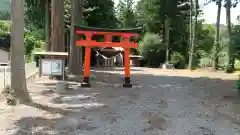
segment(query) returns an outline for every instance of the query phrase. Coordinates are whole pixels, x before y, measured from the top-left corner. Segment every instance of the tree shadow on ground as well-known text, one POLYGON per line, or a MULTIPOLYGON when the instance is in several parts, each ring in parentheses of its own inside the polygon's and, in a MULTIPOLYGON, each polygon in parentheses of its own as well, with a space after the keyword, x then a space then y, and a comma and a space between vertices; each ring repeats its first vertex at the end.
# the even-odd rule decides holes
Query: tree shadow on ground
MULTIPOLYGON (((121 100, 116 104, 122 103, 123 106, 130 103, 130 104, 137 100, 140 100, 140 94, 143 92, 152 92, 151 88, 152 89, 156 89, 160 91, 167 87, 169 88, 182 87, 189 87, 188 94, 205 100, 217 102, 223 101, 224 102, 240 103, 240 97, 237 91, 234 91, 235 81, 231 80, 213 79, 205 77, 193 78, 189 77, 169 76, 165 76, 149 74, 132 74, 132 80, 133 88, 122 88, 123 82, 124 84, 123 75, 114 73, 93 72, 93 70, 92 74, 96 76, 96 78, 90 80, 93 88, 85 89, 78 87, 74 89, 69 91, 65 94, 60 95, 52 98, 49 102, 59 105, 64 104, 66 105, 66 107, 60 108, 56 107, 52 107, 42 104, 35 103, 27 104, 26 105, 46 111, 53 114, 60 114, 63 116, 60 118, 55 118, 49 119, 42 117, 24 117, 19 120, 15 123, 19 129, 15 134, 18 135, 29 133, 33 134, 37 134, 39 133, 48 135, 53 134, 61 134, 65 135, 70 133, 77 132, 77 130, 88 131, 94 130, 99 127, 97 127, 94 122, 88 119, 87 116, 89 112, 99 111, 99 109, 103 112, 111 110, 111 101, 119 98, 122 96, 128 97, 121 100)), ((52 92, 46 94, 42 93, 45 96, 52 96, 52 92)), ((115 122, 118 120, 113 117, 111 121, 115 122)), ((77 81, 79 78, 75 78, 77 81)))
POLYGON ((15 123, 18 126, 19 130, 15 133, 11 135, 44 135, 62 135, 75 134, 79 134, 83 131, 91 131, 97 128, 97 127, 87 120, 84 120, 84 118, 79 117, 77 122, 73 117, 69 117, 69 119, 63 118, 54 119, 50 119, 39 117, 34 117, 36 118, 30 117, 25 117, 15 123), (63 126, 59 123, 62 123, 67 124, 63 126))
MULTIPOLYGON (((94 67, 95 68, 91 68, 92 70, 97 71, 125 71, 125 68, 123 67, 102 67, 98 68, 94 67)), ((145 71, 139 67, 133 67, 129 69, 131 70, 129 71, 145 71)))
POLYGON ((58 113, 62 115, 66 115, 73 112, 69 111, 71 110, 65 110, 61 108, 53 107, 52 107, 45 105, 34 102, 30 103, 26 103, 23 105, 31 106, 31 107, 46 111, 53 114, 57 114, 58 113))
MULTIPOLYGON (((86 111, 99 107, 103 107, 99 105, 97 107, 96 105, 82 104, 78 106, 64 108, 56 107, 52 107, 45 105, 37 103, 28 103, 30 104, 25 104, 25 105, 45 111, 52 115, 53 115, 53 117, 43 116, 40 117, 34 116, 23 117, 14 123, 16 125, 18 130, 13 134, 11 135, 24 135, 33 134, 56 135, 77 134, 81 133, 83 131, 90 131, 96 129, 97 127, 86 116, 85 110, 86 111), (58 114, 61 116, 56 117, 54 116, 58 114)), ((70 107, 70 102, 69 105, 70 107)))

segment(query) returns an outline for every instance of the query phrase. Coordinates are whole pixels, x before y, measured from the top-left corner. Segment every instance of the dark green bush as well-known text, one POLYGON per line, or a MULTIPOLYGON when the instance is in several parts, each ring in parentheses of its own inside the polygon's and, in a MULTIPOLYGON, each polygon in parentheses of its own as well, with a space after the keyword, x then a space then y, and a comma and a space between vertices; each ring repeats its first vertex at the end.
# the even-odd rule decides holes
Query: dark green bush
POLYGON ((39 51, 39 49, 43 49, 44 45, 44 42, 36 39, 35 37, 31 35, 31 33, 27 34, 25 34, 24 40, 25 48, 26 62, 31 62, 32 57, 32 53, 35 48, 37 48, 39 51))
POLYGON ((140 55, 140 51, 139 50, 135 48, 131 48, 130 50, 132 55, 140 55))
POLYGON ((185 56, 178 52, 173 52, 171 55, 171 57, 170 62, 175 65, 173 66, 178 69, 182 69, 185 68, 186 62, 185 58, 183 57, 185 56))
POLYGON ((165 52, 164 50, 165 48, 162 42, 162 37, 156 34, 150 33, 146 33, 144 36, 143 40, 140 43, 140 53, 143 55, 144 59, 149 67, 159 67, 160 65, 160 63, 164 62, 165 58, 165 52))
POLYGON ((5 34, 7 33, 3 34, 4 33, 0 34, 0 48, 4 50, 9 51, 10 45, 10 34, 5 34))
POLYGON ((225 72, 228 73, 233 73, 235 71, 234 67, 230 66, 232 65, 227 65, 225 69, 225 72))

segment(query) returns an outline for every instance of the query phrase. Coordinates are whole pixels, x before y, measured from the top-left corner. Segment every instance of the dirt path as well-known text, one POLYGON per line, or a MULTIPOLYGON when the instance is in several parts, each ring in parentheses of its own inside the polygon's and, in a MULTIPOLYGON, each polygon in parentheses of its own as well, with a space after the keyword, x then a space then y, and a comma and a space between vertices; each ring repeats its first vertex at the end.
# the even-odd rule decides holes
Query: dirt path
POLYGON ((96 79, 92 79, 92 89, 86 89, 80 88, 78 82, 70 82, 69 88, 67 94, 58 95, 52 91, 55 87, 54 83, 44 79, 40 79, 34 84, 28 85, 33 99, 37 103, 29 105, 19 105, 16 107, 7 107, 2 104, 0 110, 0 119, 1 123, 0 130, 0 135, 14 134, 21 135, 32 134, 36 135, 40 133, 50 135, 56 134, 67 135, 71 133, 79 135, 240 135, 240 98, 234 88, 235 82, 231 80, 236 76, 219 73, 196 72, 192 73, 178 70, 172 71, 165 71, 157 69, 151 69, 144 68, 140 69, 133 69, 133 73, 132 82, 134 86, 132 89, 123 89, 121 84, 123 80, 122 71, 117 70, 105 73, 101 71, 95 72, 96 79), (221 78, 226 80, 216 79, 209 79, 212 78, 221 78))

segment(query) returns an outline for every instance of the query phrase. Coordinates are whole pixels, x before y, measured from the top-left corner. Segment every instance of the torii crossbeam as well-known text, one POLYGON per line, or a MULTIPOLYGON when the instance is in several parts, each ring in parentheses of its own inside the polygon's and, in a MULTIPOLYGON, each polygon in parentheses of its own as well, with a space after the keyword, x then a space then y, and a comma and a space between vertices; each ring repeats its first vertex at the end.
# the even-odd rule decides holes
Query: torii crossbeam
POLYGON ((90 87, 90 80, 89 82, 90 76, 90 70, 91 52, 91 48, 94 47, 120 47, 124 48, 124 56, 125 76, 125 82, 122 87, 128 87, 128 88, 132 87, 132 85, 130 79, 130 56, 129 58, 130 52, 130 48, 138 48, 139 46, 136 42, 132 41, 129 40, 134 37, 138 37, 139 33, 140 33, 142 28, 122 29, 114 29, 96 28, 77 25, 75 26, 76 34, 79 35, 87 37, 85 39, 77 39, 76 44, 78 46, 83 46, 85 47, 84 68, 84 77, 83 82, 81 86, 84 87, 90 87), (92 39, 93 35, 94 37, 95 35, 99 35, 104 36, 104 42, 98 42, 92 39), (124 39, 119 42, 113 42, 113 40, 112 40, 114 36, 120 37, 124 39))

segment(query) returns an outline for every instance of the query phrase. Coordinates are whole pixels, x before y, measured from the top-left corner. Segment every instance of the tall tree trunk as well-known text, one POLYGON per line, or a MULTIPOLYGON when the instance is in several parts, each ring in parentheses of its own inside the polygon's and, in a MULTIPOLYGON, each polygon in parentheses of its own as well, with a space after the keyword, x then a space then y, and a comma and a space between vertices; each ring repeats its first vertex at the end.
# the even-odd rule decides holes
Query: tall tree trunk
POLYGON ((45 49, 46 51, 50 51, 51 49, 50 43, 49 40, 50 40, 49 37, 49 14, 50 16, 49 11, 49 7, 50 3, 49 5, 49 0, 44 0, 46 1, 45 6, 45 49))
POLYGON ((219 35, 220 25, 221 10, 222 4, 222 0, 218 0, 217 2, 218 8, 217 14, 216 27, 215 43, 213 49, 213 55, 212 68, 214 71, 218 69, 219 53, 220 46, 219 39, 220 33, 219 35))
POLYGON ((81 24, 81 23, 83 19, 83 0, 73 0, 72 3, 72 8, 71 25, 71 29, 70 50, 69 69, 69 73, 72 74, 77 75, 81 73, 82 67, 82 47, 77 47, 76 44, 76 38, 75 29, 74 25, 77 24, 81 24))
POLYGON ((232 41, 231 22, 231 0, 226 0, 226 21, 228 32, 229 43, 227 44, 229 44, 228 51, 228 61, 227 72, 233 72, 234 68, 234 58, 233 54, 232 41))
POLYGON ((165 29, 164 34, 164 40, 166 48, 166 64, 170 63, 169 62, 169 34, 170 30, 169 25, 169 19, 170 18, 166 17, 164 23, 164 29, 165 27, 164 31, 165 29))
MULTIPOLYGON (((193 4, 193 0, 191 0, 190 5, 190 48, 189 61, 188 68, 191 70, 193 67, 193 59, 194 55, 195 41, 195 29, 194 25, 195 27, 195 22, 192 21, 193 4)), ((196 16, 195 19, 197 19, 196 16)))
POLYGON ((197 42, 198 38, 197 40, 197 34, 198 20, 198 12, 199 0, 195 0, 194 9, 194 17, 195 15, 194 19, 193 34, 193 44, 192 48, 193 52, 192 50, 193 54, 193 61, 192 62, 195 67, 196 65, 196 55, 194 55, 196 51, 197 42))
POLYGON ((31 99, 27 90, 26 83, 25 66, 24 53, 25 55, 24 46, 24 0, 12 0, 11 7, 12 31, 11 29, 11 52, 10 50, 11 55, 10 60, 11 58, 11 87, 14 92, 16 96, 19 100, 21 102, 29 102, 32 100, 31 99))
POLYGON ((59 52, 63 52, 65 51, 64 38, 64 0, 51 0, 51 18, 51 51, 59 52))
POLYGON ((51 4, 52 0, 48 0, 48 46, 49 44, 48 48, 49 46, 48 51, 51 51, 51 32, 52 34, 51 29, 51 22, 52 18, 51 20, 52 16, 50 15, 52 15, 51 11, 52 9, 51 4))

